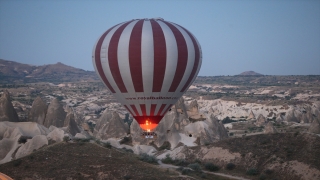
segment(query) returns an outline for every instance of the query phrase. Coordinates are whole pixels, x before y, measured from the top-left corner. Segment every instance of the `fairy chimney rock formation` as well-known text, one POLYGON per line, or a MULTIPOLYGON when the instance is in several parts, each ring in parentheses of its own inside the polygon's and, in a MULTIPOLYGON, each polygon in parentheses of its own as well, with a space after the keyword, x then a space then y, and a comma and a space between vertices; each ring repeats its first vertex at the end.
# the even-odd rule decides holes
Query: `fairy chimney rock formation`
POLYGON ((77 135, 76 134, 81 132, 81 131, 76 122, 74 114, 72 110, 68 112, 66 116, 65 123, 64 127, 65 126, 67 126, 67 132, 68 132, 73 136, 77 135))
POLYGON ((19 122, 19 118, 16 111, 15 110, 12 104, 9 92, 6 89, 1 96, 0 101, 0 122, 2 121, 19 122))
POLYGON ((268 123, 264 129, 264 133, 268 134, 277 133, 277 131, 275 127, 274 127, 272 122, 268 122, 268 123))
POLYGON ((29 121, 32 122, 37 122, 39 124, 43 125, 44 123, 47 111, 48 108, 46 103, 38 96, 33 102, 32 107, 29 113, 29 121))
POLYGON ((48 128, 52 125, 56 127, 63 127, 64 125, 64 121, 66 117, 66 113, 63 108, 61 104, 59 102, 56 98, 52 100, 48 107, 48 108, 44 124, 44 126, 48 128))
POLYGON ((249 115, 247 119, 250 120, 256 119, 255 118, 255 116, 252 110, 251 110, 249 115))
POLYGON ((265 117, 261 114, 260 114, 257 119, 255 123, 254 122, 255 125, 261 127, 259 126, 263 126, 266 125, 267 121, 265 117))
POLYGON ((118 113, 106 110, 105 110, 102 115, 99 119, 95 127, 94 132, 94 136, 97 138, 101 139, 106 140, 109 138, 121 138, 127 135, 129 131, 129 127, 128 126, 124 121, 125 120, 121 119, 118 113))

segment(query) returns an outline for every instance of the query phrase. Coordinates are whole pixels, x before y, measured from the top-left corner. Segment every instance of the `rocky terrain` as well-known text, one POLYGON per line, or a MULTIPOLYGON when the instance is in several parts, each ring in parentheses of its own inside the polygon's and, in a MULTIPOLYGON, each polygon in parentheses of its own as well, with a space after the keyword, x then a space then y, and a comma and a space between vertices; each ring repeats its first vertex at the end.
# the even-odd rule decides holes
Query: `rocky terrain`
MULTIPOLYGON (((158 138, 152 139, 145 139, 140 136, 142 131, 138 124, 132 117, 99 81, 92 80, 84 82, 70 79, 63 82, 59 81, 38 82, 42 80, 31 77, 36 83, 16 83, 0 85, 0 165, 0 172, 3 167, 7 172, 15 173, 14 167, 9 168, 16 161, 23 157, 26 166, 39 166, 25 158, 32 156, 36 157, 43 156, 53 158, 44 150, 56 144, 60 148, 74 148, 73 146, 62 142, 71 140, 75 144, 79 141, 88 141, 106 144, 110 144, 114 148, 132 152, 137 155, 143 153, 162 159, 166 158, 167 154, 174 160, 186 160, 189 164, 199 161, 202 167, 208 162, 213 163, 220 168, 220 173, 231 174, 249 179, 315 179, 319 178, 320 165, 318 161, 320 128, 320 76, 269 76, 246 73, 238 76, 199 77, 179 101, 167 113, 155 130, 158 138), (235 171, 229 171, 226 167, 230 162, 236 166, 235 171), (245 173, 251 169, 256 171, 255 177, 245 173), (33 152, 42 149, 42 155, 33 152)), ((78 177, 89 177, 93 179, 110 176, 115 179, 121 178, 116 172, 94 176, 86 171, 78 177)), ((27 177, 41 177, 50 178, 54 173, 59 171, 58 165, 45 175, 35 171, 27 177)), ((41 68, 42 76, 59 77, 54 75, 56 69, 53 67, 41 68)), ((14 62, 0 61, 6 66, 11 65, 17 69, 22 68, 31 68, 27 65, 18 66, 14 62)), ((104 172, 102 164, 90 162, 94 166, 100 166, 95 173, 104 172)), ((66 72, 73 71, 71 67, 58 64, 66 72)), ((103 156, 93 152, 84 156, 103 156)), ((18 76, 28 76, 32 69, 18 76)), ((74 172, 72 173, 65 176, 75 178, 74 172)), ((4 72, 11 76, 14 70, 4 72)), ((137 179, 144 177, 137 174, 137 179)), ((96 149, 98 153, 105 151, 96 149)), ((74 156, 75 160, 81 156, 74 156)), ((74 145, 80 147, 80 152, 82 145, 74 145)))
POLYGON ((140 179, 138 180, 151 179, 161 180, 166 179, 182 179, 186 180, 191 178, 180 176, 176 171, 170 170, 162 169, 154 165, 139 161, 137 157, 130 153, 123 152, 119 150, 106 148, 90 143, 58 143, 43 148, 35 152, 30 155, 15 161, 1 165, 0 166, 0 171, 10 176, 14 179, 86 179, 99 180, 108 179, 112 180, 121 179, 140 179))
POLYGON ((259 179, 263 178, 268 179, 320 179, 320 137, 316 135, 308 134, 280 133, 264 135, 264 134, 239 138, 235 138, 227 139, 205 146, 189 147, 183 146, 159 155, 158 158, 165 158, 165 155, 169 154, 172 159, 184 159, 187 161, 192 162, 198 159, 203 163, 207 162, 211 162, 220 167, 222 172, 229 172, 227 168, 229 164, 233 163, 236 167, 234 173, 240 176, 245 176, 245 172, 253 168, 258 174, 255 176, 247 176, 251 179, 259 179))

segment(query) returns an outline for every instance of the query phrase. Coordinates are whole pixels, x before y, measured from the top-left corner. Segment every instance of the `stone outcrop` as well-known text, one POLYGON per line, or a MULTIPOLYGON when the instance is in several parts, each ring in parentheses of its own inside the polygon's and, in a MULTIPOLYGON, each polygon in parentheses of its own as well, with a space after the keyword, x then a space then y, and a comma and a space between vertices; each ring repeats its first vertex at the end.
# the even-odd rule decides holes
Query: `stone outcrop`
POLYGON ((47 111, 47 104, 38 96, 33 102, 32 107, 29 113, 29 117, 28 117, 30 122, 37 122, 39 124, 43 125, 44 123, 47 111))
POLYGON ((132 140, 133 144, 138 145, 142 144, 146 144, 150 141, 147 139, 143 138, 142 139, 140 135, 143 131, 140 127, 136 120, 133 120, 130 126, 130 133, 132 140))
POLYGON ((320 120, 314 120, 311 124, 309 130, 308 128, 308 132, 318 134, 320 134, 320 120))
POLYGON ((67 128, 67 132, 71 134, 73 136, 74 136, 78 133, 81 133, 81 131, 78 126, 76 122, 74 122, 76 121, 72 119, 71 121, 70 119, 70 122, 67 128))
POLYGON ((121 119, 118 113, 106 110, 105 110, 102 115, 97 122, 93 133, 95 137, 100 139, 105 140, 109 138, 121 138, 126 136, 129 132, 129 128, 127 124, 121 119))
POLYGON ((66 113, 63 108, 62 106, 56 98, 52 100, 48 107, 47 113, 45 119, 44 126, 48 128, 52 125, 58 127, 63 127, 64 125, 64 121, 66 117, 66 113))
POLYGON ((196 100, 193 100, 190 104, 187 111, 187 114, 190 120, 194 121, 205 120, 205 115, 200 112, 199 113, 199 108, 198 104, 196 100))
POLYGON ((286 114, 285 120, 288 122, 295 122, 299 123, 301 121, 299 120, 301 119, 297 118, 297 111, 296 113, 294 109, 291 110, 289 110, 286 114))
POLYGON ((64 136, 67 136, 63 130, 55 127, 54 126, 50 126, 50 128, 51 132, 47 135, 48 140, 52 140, 56 142, 60 142, 63 141, 64 136))
POLYGON ((48 145, 48 141, 46 136, 44 135, 37 135, 30 139, 24 144, 19 148, 15 155, 15 158, 20 158, 30 154, 35 150, 36 150, 46 145, 48 145))
POLYGON ((73 111, 69 111, 66 117, 65 122, 65 126, 67 126, 67 132, 69 133, 73 136, 77 135, 76 134, 81 132, 81 131, 76 122, 75 119, 73 111))
POLYGON ((264 133, 268 134, 277 133, 277 129, 274 127, 272 122, 267 122, 269 123, 265 126, 264 131, 264 133))
POLYGON ((267 120, 264 116, 260 114, 257 119, 255 123, 254 124, 259 127, 266 125, 267 121, 267 120))
POLYGON ((293 105, 289 104, 276 105, 256 103, 241 103, 234 101, 229 101, 220 99, 210 100, 206 100, 202 99, 198 100, 199 108, 199 112, 206 112, 211 113, 215 116, 220 120, 221 120, 227 117, 234 117, 238 118, 241 117, 247 117, 246 121, 247 120, 256 120, 260 114, 269 119, 274 119, 278 122, 282 122, 311 123, 316 119, 320 119, 320 102, 318 101, 311 102, 305 103, 300 103, 293 105))
POLYGON ((0 164, 2 164, 8 162, 12 160, 12 156, 17 148, 21 147, 20 146, 18 142, 20 136, 16 136, 18 137, 10 138, 4 138, 1 140, 0 141, 0 164))
POLYGON ((212 143, 216 141, 218 141, 228 137, 228 135, 227 131, 222 124, 220 124, 216 118, 212 115, 204 121, 201 121, 193 123, 188 124, 184 129, 184 132, 190 136, 195 137, 200 140, 200 144, 198 145, 202 145, 212 143))
POLYGON ((0 122, 2 121, 19 122, 19 118, 16 111, 15 110, 12 104, 9 92, 6 89, 1 96, 0 101, 0 122))
POLYGON ((42 147, 44 145, 48 144, 46 136, 49 132, 49 130, 43 126, 38 124, 34 122, 10 122, 6 121, 4 122, 0 122, 0 164, 8 162, 15 158, 21 157, 31 153, 35 149, 42 147), (24 145, 23 141, 27 141, 24 145))
POLYGON ((250 120, 256 119, 255 118, 255 116, 252 110, 251 110, 249 115, 247 119, 250 120))
POLYGON ((38 135, 45 135, 49 133, 49 130, 43 126, 38 124, 34 122, 20 122, 16 123, 12 122, 0 122, 0 140, 3 138, 13 138, 20 135, 32 137, 38 135))
MULTIPOLYGON (((53 140, 54 141, 59 142, 63 141, 64 137, 66 136, 70 138, 72 136, 66 131, 70 131, 71 134, 73 131, 67 127, 59 128, 52 126, 49 127, 49 129, 35 122, 10 122, 6 121, 4 122, 0 122, 0 164, 5 163, 18 158, 23 157, 31 153, 35 150, 47 145, 49 140, 53 140)), ((75 135, 88 137, 86 132, 76 133, 75 135)), ((69 122, 70 128, 74 122, 72 119, 69 122)))
MULTIPOLYGON (((191 121, 188 115, 188 112, 191 116, 191 112, 195 112, 199 114, 197 102, 193 101, 189 107, 188 111, 186 111, 186 106, 183 98, 180 98, 176 104, 171 108, 171 111, 167 112, 155 130, 158 138, 154 139, 154 144, 159 147, 163 145, 165 142, 169 142, 171 146, 171 149, 175 148, 180 142, 188 146, 192 146, 201 145, 214 142, 224 138, 228 137, 227 131, 222 124, 220 124, 216 118, 212 115, 204 115, 203 113, 204 118, 200 121, 191 121)), ((133 121, 130 128, 133 145, 142 144, 147 144, 150 140, 139 137, 142 131, 139 125, 136 121, 133 121)))
POLYGON ((276 120, 277 122, 281 122, 285 121, 285 117, 284 114, 279 113, 278 115, 277 113, 276 120))

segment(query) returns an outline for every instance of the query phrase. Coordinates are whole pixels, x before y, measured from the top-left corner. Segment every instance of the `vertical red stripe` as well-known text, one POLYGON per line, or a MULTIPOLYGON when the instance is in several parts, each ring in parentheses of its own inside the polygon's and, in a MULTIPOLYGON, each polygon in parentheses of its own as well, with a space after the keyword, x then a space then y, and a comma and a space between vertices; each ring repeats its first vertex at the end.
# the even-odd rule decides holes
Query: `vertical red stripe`
POLYGON ((135 106, 136 105, 130 105, 134 112, 135 112, 136 116, 140 116, 135 106))
POLYGON ((183 76, 186 69, 187 64, 188 60, 188 51, 186 42, 181 32, 175 26, 170 23, 163 21, 161 22, 164 22, 170 28, 174 35, 177 43, 178 53, 178 59, 177 66, 173 80, 173 81, 169 89, 169 92, 175 92, 183 76))
POLYGON ((172 104, 170 104, 166 110, 161 114, 164 115, 165 115, 168 110, 172 107, 172 104))
POLYGON ((143 92, 143 86, 142 71, 141 54, 142 28, 144 20, 139 20, 135 25, 133 28, 130 38, 129 45, 129 62, 131 74, 132 79, 135 90, 135 92, 143 92))
POLYGON ((97 70, 99 75, 102 79, 104 83, 109 89, 112 93, 115 93, 115 91, 105 76, 105 74, 104 74, 101 62, 101 47, 104 40, 104 39, 107 35, 116 25, 114 26, 108 30, 102 35, 98 41, 98 42, 95 49, 95 62, 97 70))
POLYGON ((123 80, 121 76, 119 67, 117 54, 118 50, 118 45, 120 37, 124 29, 131 21, 120 26, 115 32, 112 37, 110 41, 108 52, 108 58, 109 62, 110 70, 112 74, 113 78, 119 89, 122 93, 126 93, 127 91, 127 90, 124 84, 123 80))
POLYGON ((154 68, 153 87, 153 92, 160 92, 161 90, 164 78, 166 66, 166 56, 167 58, 166 51, 166 46, 164 34, 160 25, 154 20, 150 20, 152 28, 153 33, 154 49, 154 68))
POLYGON ((187 30, 184 28, 180 26, 182 28, 187 32, 191 39, 193 43, 195 51, 195 59, 193 68, 191 73, 186 83, 183 87, 181 91, 182 92, 183 92, 187 89, 186 88, 190 86, 191 81, 194 77, 199 65, 200 59, 200 47, 198 45, 197 41, 196 41, 194 36, 187 30))
POLYGON ((131 115, 133 115, 133 114, 130 110, 125 104, 124 107, 128 110, 131 115))
POLYGON ((147 116, 146 109, 146 105, 144 104, 140 104, 140 107, 142 112, 142 116, 147 116))
POLYGON ((155 104, 151 104, 150 116, 155 116, 155 114, 154 113, 157 105, 155 104))
POLYGON ((161 112, 162 112, 166 105, 167 104, 162 104, 157 114, 157 116, 160 116, 161 112))

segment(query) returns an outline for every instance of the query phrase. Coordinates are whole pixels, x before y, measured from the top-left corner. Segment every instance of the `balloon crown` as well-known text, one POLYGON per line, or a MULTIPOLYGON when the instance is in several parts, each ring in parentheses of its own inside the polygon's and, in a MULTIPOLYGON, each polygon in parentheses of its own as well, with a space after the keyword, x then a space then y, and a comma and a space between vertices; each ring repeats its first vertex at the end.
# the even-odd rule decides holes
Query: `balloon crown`
MULTIPOLYGON (((153 20, 157 20, 155 21, 160 20, 164 21, 164 19, 160 17, 156 17, 154 18, 141 18, 144 19, 146 21, 148 21, 152 19, 153 20)), ((140 19, 131 19, 134 20, 142 20, 140 19)))

